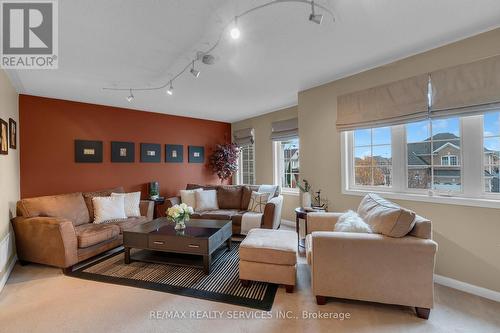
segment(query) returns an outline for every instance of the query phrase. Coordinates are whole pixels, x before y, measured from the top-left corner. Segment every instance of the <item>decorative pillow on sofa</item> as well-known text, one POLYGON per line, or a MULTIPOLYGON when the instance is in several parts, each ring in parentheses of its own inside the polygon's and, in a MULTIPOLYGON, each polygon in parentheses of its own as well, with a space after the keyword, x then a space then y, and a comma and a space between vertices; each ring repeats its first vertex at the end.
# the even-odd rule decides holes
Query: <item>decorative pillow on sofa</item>
POLYGON ((382 234, 388 236, 397 238, 406 236, 414 227, 416 214, 412 211, 399 206, 383 198, 376 194, 370 193, 364 197, 359 206, 357 212, 365 223, 369 224, 373 232, 382 234))
POLYGON ((199 189, 185 190, 180 190, 181 202, 182 203, 184 203, 189 206, 196 210, 196 201, 195 192, 199 192, 204 190, 201 188, 197 188, 199 189))
POLYGON ((195 210, 198 211, 204 211, 217 210, 219 209, 218 204, 217 195, 217 191, 215 190, 205 190, 201 191, 195 191, 196 206, 195 210))
POLYGON ((141 216, 140 207, 140 202, 141 192, 133 192, 129 193, 112 193, 111 196, 123 196, 124 198, 125 213, 127 217, 137 217, 141 216))
POLYGON ((111 195, 111 193, 124 193, 124 189, 120 186, 113 189, 109 189, 105 190, 90 192, 84 192, 83 195, 86 204, 88 208, 89 213, 90 221, 94 221, 94 209, 93 205, 92 200, 95 197, 106 197, 111 195))
POLYGON ((349 210, 349 211, 340 216, 335 226, 334 231, 341 232, 346 232, 367 233, 372 233, 370 226, 363 221, 355 211, 349 210))
POLYGON ((269 201, 270 193, 263 193, 252 191, 251 196, 249 204, 247 210, 250 212, 264 213, 264 210, 267 203, 269 201))
POLYGON ((92 201, 94 209, 94 223, 99 224, 111 220, 124 219, 128 218, 125 212, 125 200, 124 196, 110 196, 108 197, 96 197, 92 198, 92 201))

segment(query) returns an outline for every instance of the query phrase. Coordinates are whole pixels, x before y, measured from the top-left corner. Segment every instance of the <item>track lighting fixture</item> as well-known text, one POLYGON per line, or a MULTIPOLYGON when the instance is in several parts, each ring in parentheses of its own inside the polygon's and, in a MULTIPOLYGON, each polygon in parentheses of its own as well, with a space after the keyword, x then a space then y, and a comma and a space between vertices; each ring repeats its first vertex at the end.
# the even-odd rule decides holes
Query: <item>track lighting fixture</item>
POLYGON ((172 81, 170 81, 170 85, 168 89, 167 88, 166 92, 168 95, 173 95, 173 88, 172 81))
POLYGON ((197 78, 199 77, 200 73, 200 71, 196 70, 194 67, 194 61, 192 61, 192 67, 190 71, 193 76, 197 78))
MULTIPOLYGON (((189 62, 166 82, 157 86, 135 87, 133 91, 147 91, 162 90, 166 88, 166 93, 169 95, 173 95, 173 82, 189 70, 194 77, 198 78, 200 74, 199 70, 195 69, 194 65, 195 61, 199 61, 204 64, 209 65, 213 64, 215 61, 215 57, 210 53, 216 49, 229 28, 230 28, 230 37, 235 40, 241 38, 241 33, 238 26, 238 19, 245 16, 268 7, 283 3, 301 3, 308 6, 311 5, 311 12, 309 16, 309 20, 317 24, 321 24, 324 14, 316 14, 315 10, 318 8, 329 16, 330 16, 333 22, 335 22, 335 16, 332 10, 325 6, 320 4, 316 4, 313 0, 268 0, 267 2, 253 7, 241 12, 224 25, 218 39, 206 50, 199 51, 194 59, 189 62)), ((130 94, 126 99, 130 103, 135 99, 131 88, 121 87, 105 87, 104 90, 115 91, 125 91, 129 90, 130 94)))
POLYGON ((239 39, 240 35, 241 35, 240 31, 238 27, 237 21, 238 17, 236 16, 234 19, 234 25, 230 32, 231 37, 234 39, 239 39))
POLYGON ((323 15, 321 14, 315 14, 315 6, 314 1, 311 1, 311 7, 312 11, 309 17, 309 19, 310 21, 315 23, 320 24, 322 23, 323 15))
POLYGON ((130 91, 130 95, 126 98, 129 103, 130 103, 134 100, 134 96, 131 89, 128 91, 130 91))

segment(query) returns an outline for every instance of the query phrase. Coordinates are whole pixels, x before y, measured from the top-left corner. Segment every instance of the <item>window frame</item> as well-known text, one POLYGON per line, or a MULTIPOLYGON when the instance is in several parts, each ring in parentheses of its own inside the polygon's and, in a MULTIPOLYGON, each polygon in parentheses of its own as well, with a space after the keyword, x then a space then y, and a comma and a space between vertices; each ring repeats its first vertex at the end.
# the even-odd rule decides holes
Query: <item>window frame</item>
MULTIPOLYGON (((274 185, 280 185, 282 193, 295 195, 299 195, 300 191, 298 187, 293 188, 287 187, 283 187, 281 183, 281 179, 283 167, 281 158, 282 152, 281 146, 281 142, 290 140, 283 140, 281 141, 273 141, 273 181, 274 185)), ((299 176, 300 174, 300 141, 297 137, 298 142, 299 152, 299 176)))
POLYGON ((353 131, 341 133, 341 154, 342 194, 361 196, 371 192, 379 193, 388 198, 406 200, 492 208, 500 208, 500 193, 493 193, 485 191, 484 163, 484 153, 483 116, 475 116, 459 117, 460 123, 460 156, 457 155, 457 164, 460 160, 461 174, 461 192, 455 192, 424 189, 408 189, 407 141, 406 132, 406 125, 399 125, 391 126, 392 170, 392 188, 354 185, 354 138, 353 131))
POLYGON ((256 181, 255 157, 255 143, 253 143, 253 144, 242 147, 240 147, 240 154, 238 160, 237 185, 255 185, 256 181), (243 163, 243 153, 242 149, 249 147, 250 145, 253 149, 252 169, 253 171, 253 184, 246 184, 243 182, 244 176, 243 167, 242 169, 243 163))

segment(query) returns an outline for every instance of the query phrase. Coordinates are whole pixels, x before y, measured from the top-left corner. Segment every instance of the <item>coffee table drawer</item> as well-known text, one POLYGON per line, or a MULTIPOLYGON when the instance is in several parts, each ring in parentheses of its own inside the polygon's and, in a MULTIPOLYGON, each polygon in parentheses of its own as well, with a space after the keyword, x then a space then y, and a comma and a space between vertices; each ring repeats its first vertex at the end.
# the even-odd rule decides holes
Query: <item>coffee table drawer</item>
POLYGON ((169 251, 187 253, 198 254, 198 253, 202 254, 208 252, 207 245, 207 241, 205 240, 190 239, 181 237, 171 238, 153 235, 150 235, 148 247, 153 250, 169 251))

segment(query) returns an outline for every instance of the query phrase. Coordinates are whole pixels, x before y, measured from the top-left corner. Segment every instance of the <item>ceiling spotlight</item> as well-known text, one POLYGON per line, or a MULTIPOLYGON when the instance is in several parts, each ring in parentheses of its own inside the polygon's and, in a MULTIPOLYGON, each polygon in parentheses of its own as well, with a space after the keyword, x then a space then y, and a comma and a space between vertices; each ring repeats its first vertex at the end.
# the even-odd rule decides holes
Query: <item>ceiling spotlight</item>
POLYGON ((237 15, 234 20, 234 27, 231 29, 230 34, 233 39, 237 39, 239 38, 241 34, 237 24, 237 15))
POLYGON ((322 23, 323 15, 321 14, 315 14, 315 8, 314 1, 311 1, 312 11, 309 17, 309 19, 310 21, 315 23, 320 24, 322 23))
POLYGON ((169 95, 173 95, 173 90, 172 81, 170 81, 170 86, 166 91, 167 94, 169 95))
POLYGON ((130 90, 130 95, 126 98, 129 103, 130 103, 134 100, 134 96, 131 89, 130 90))
POLYGON ((196 70, 194 67, 194 60, 192 63, 192 67, 190 71, 193 76, 197 78, 198 76, 199 78, 200 72, 201 71, 196 70))

